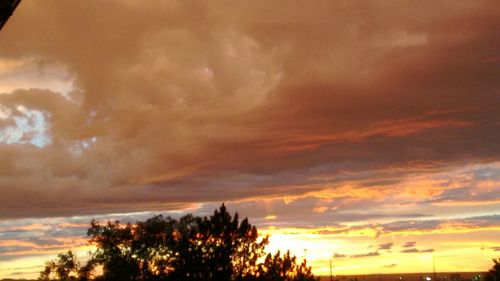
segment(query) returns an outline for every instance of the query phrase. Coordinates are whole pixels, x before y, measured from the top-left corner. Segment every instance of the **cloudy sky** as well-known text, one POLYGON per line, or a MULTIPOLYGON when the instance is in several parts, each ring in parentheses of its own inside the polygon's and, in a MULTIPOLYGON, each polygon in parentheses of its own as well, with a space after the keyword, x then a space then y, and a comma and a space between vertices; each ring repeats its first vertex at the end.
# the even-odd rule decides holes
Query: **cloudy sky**
POLYGON ((311 1, 71 0, 24 0, 0 33, 0 277, 35 277, 45 260, 73 247, 84 260, 87 249, 85 234, 90 218, 132 221, 160 213, 179 215, 185 213, 207 214, 223 202, 258 226, 262 233, 272 234, 269 251, 289 248, 300 257, 308 257, 316 274, 328 274, 330 258, 337 274, 431 271, 433 256, 438 271, 463 271, 486 270, 500 251, 500 6, 495 0, 461 1, 311 1))

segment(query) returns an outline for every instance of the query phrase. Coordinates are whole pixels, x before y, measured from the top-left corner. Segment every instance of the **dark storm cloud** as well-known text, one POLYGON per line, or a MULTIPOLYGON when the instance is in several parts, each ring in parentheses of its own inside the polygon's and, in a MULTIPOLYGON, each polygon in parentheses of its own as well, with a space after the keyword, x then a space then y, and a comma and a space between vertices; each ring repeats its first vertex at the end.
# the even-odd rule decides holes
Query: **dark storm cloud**
MULTIPOLYGON (((0 36, 1 72, 13 77, 15 62, 28 60, 36 70, 62 69, 64 81, 73 81, 73 90, 65 95, 51 90, 36 89, 27 82, 24 89, 1 94, 2 115, 0 126, 6 129, 18 113, 17 106, 42 112, 49 144, 41 148, 26 144, 0 144, 0 216, 4 218, 35 217, 151 210, 189 209, 194 203, 302 196, 328 188, 342 193, 338 203, 362 196, 369 205, 385 204, 390 190, 404 194, 402 183, 416 173, 423 176, 440 171, 450 172, 464 163, 490 163, 499 160, 500 117, 497 112, 500 103, 498 71, 500 62, 499 8, 494 1, 443 1, 432 6, 412 1, 341 2, 321 1, 309 6, 281 1, 223 2, 150 1, 147 5, 132 1, 24 1, 0 36)), ((474 192, 473 203, 492 198, 498 200, 498 185, 492 184, 486 192, 477 185, 444 191, 446 183, 405 199, 410 203, 435 195, 427 204, 462 200, 474 192)), ((498 180, 498 166, 491 175, 485 172, 476 176, 477 181, 498 180)), ((371 216, 354 214, 338 214, 348 220, 360 220, 371 216)), ((337 208, 355 208, 347 203, 337 208)), ((326 213, 331 215, 333 206, 328 206, 326 213)))

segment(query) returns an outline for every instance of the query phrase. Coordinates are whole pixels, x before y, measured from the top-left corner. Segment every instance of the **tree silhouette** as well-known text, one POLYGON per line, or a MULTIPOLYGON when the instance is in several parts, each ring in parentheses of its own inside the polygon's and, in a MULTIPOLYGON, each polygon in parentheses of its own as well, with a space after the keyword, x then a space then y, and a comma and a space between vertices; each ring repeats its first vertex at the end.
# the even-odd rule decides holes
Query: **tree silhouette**
POLYGON ((498 259, 493 259, 494 264, 491 269, 487 272, 484 278, 485 281, 500 281, 500 258, 496 258, 498 259))
POLYGON ((132 245, 134 237, 130 223, 123 227, 118 221, 108 223, 102 226, 94 220, 91 220, 91 226, 86 234, 90 237, 90 243, 96 246, 96 251, 92 253, 90 261, 93 266, 101 265, 103 274, 100 279, 104 280, 117 281, 138 280, 139 274, 138 260, 133 253, 132 245))
POLYGON ((76 280, 79 274, 78 270, 80 267, 79 263, 73 253, 69 250, 66 254, 58 254, 57 259, 53 261, 47 261, 44 270, 40 274, 38 280, 42 281, 57 280, 65 281, 72 280, 76 280))
POLYGON ((270 280, 303 281, 316 280, 305 261, 297 265, 297 259, 288 252, 282 256, 279 252, 273 255, 265 253, 265 247, 268 243, 268 237, 259 239, 256 227, 250 224, 247 217, 240 222, 237 213, 232 217, 224 204, 209 217, 201 217, 186 215, 177 220, 170 217, 155 216, 143 222, 123 225, 116 221, 102 225, 93 219, 87 233, 91 245, 95 246, 96 250, 92 252, 86 266, 80 267, 72 253, 61 255, 56 260, 48 262, 46 268, 40 274, 39 280, 71 280, 69 276, 77 276, 80 281, 91 280, 114 281, 167 281, 172 280, 181 281, 200 280, 243 281, 265 281, 270 280), (97 271, 101 272, 96 276, 92 275, 97 271))
POLYGON ((301 264, 297 264, 295 256, 291 256, 290 252, 288 250, 285 255, 281 256, 279 250, 274 256, 270 254, 267 255, 264 263, 259 265, 259 270, 257 276, 260 277, 256 280, 290 281, 311 281, 316 280, 313 275, 309 266, 308 268, 305 259, 301 264))

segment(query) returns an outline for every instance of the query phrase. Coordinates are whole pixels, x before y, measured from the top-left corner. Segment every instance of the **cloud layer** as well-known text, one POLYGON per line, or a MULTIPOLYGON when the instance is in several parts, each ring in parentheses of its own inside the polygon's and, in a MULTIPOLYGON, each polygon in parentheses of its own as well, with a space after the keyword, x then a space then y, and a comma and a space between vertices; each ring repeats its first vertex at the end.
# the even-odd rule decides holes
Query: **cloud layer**
POLYGON ((443 1, 433 7, 413 2, 344 3, 324 1, 312 7, 255 1, 251 3, 200 3, 180 1, 154 1, 146 5, 132 1, 86 1, 47 1, 43 3, 24 3, 1 35, 2 71, 11 80, 38 67, 42 76, 60 82, 54 86, 39 84, 35 76, 23 83, 24 90, 13 90, 0 95, 1 107, 13 112, 1 122, 10 123, 19 105, 43 113, 47 141, 38 146, 1 144, 2 161, 2 217, 46 216, 135 209, 172 208, 169 204, 234 200, 265 196, 299 195, 343 182, 343 174, 371 171, 372 185, 378 185, 387 169, 399 169, 401 174, 421 166, 422 173, 464 163, 498 160, 499 116, 498 45, 498 12, 488 1, 451 3, 443 1), (72 90, 67 89, 63 81, 71 81, 72 90))

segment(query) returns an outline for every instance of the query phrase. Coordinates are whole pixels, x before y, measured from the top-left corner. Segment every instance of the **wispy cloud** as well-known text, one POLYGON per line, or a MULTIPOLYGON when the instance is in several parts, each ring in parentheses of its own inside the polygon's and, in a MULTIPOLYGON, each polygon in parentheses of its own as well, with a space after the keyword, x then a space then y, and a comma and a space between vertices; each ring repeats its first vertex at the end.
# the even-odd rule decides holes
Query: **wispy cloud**
POLYGON ((381 254, 377 251, 373 252, 371 252, 359 254, 352 255, 349 257, 354 258, 358 258, 371 257, 378 256, 381 254))
POLYGON ((410 242, 406 242, 402 247, 406 248, 410 248, 415 247, 416 243, 415 241, 408 241, 410 242))
POLYGON ((421 250, 414 248, 408 248, 410 249, 405 249, 400 252, 403 253, 430 253, 434 252, 434 249, 429 249, 421 250))
POLYGON ((391 250, 394 245, 394 243, 390 242, 389 243, 385 243, 377 245, 378 250, 391 250))

